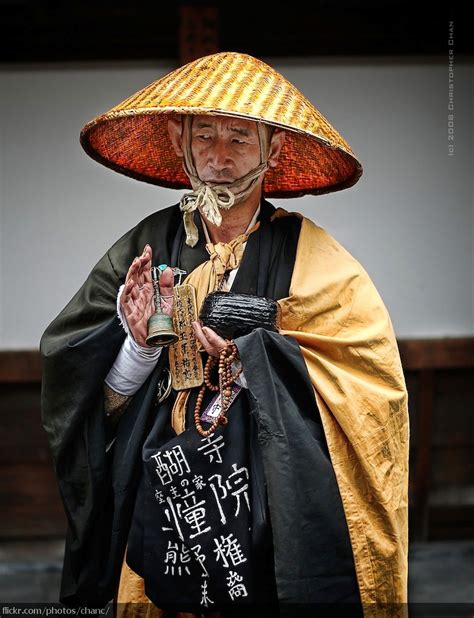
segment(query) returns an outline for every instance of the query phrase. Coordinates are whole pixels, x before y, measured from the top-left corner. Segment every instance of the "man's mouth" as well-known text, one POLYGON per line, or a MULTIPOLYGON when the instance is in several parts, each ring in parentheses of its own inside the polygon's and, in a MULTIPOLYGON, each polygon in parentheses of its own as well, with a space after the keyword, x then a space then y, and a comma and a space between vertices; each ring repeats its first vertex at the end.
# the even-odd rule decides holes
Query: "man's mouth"
POLYGON ((210 178, 212 179, 207 179, 204 181, 210 183, 215 184, 229 184, 233 182, 232 180, 216 179, 210 178))

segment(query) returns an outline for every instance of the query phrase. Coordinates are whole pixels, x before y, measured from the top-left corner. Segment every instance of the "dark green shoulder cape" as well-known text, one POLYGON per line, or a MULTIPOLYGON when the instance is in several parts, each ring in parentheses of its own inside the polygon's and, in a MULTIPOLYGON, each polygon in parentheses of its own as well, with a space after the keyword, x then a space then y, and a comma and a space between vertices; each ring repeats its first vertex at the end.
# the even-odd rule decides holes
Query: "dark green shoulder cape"
POLYGON ((126 448, 122 455, 122 465, 114 464, 114 448, 106 452, 106 446, 115 430, 108 422, 104 414, 103 381, 112 366, 126 336, 116 314, 117 293, 135 256, 140 255, 146 242, 152 246, 155 264, 169 263, 173 242, 181 220, 179 208, 175 206, 149 216, 119 239, 96 264, 78 292, 44 332, 40 346, 43 368, 42 395, 42 421, 47 433, 60 492, 68 522, 65 557, 60 601, 70 604, 85 604, 102 606, 113 597, 113 584, 119 575, 120 560, 114 557, 123 550, 123 528, 133 495, 126 488, 133 489, 137 475, 136 463, 144 436, 144 415, 138 413, 149 404, 152 396, 149 379, 131 401, 128 417, 137 419, 126 448))

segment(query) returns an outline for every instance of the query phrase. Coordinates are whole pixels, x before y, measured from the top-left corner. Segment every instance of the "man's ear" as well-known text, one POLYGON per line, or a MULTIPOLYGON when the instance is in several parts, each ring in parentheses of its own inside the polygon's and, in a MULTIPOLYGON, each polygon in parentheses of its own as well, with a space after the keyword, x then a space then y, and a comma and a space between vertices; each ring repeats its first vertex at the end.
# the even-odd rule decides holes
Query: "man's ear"
POLYGON ((177 117, 170 117, 167 124, 168 132, 170 139, 177 156, 179 157, 183 157, 182 142, 182 123, 181 118, 177 117))
POLYGON ((268 164, 270 168, 276 168, 278 161, 286 136, 286 132, 282 129, 276 128, 273 133, 271 141, 270 149, 268 159, 268 164))

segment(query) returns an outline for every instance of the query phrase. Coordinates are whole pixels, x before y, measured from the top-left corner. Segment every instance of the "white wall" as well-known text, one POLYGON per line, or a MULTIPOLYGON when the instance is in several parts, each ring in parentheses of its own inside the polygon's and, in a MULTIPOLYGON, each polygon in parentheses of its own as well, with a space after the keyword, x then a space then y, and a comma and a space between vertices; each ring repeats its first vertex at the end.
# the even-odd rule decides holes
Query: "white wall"
MULTIPOLYGON (((364 175, 354 188, 325 196, 273 201, 289 210, 299 210, 330 231, 365 266, 387 304, 398 337, 456 336, 473 334, 473 220, 472 153, 473 64, 458 60, 455 66, 455 154, 449 158, 447 135, 448 93, 448 58, 412 58, 407 60, 346 58, 300 60, 266 59, 301 89, 349 142, 364 164, 364 175)), ((178 201, 180 193, 137 182, 102 167, 84 154, 77 138, 84 123, 173 68, 155 63, 118 63, 113 64, 49 65, 14 67, 0 66, 0 223, 1 349, 35 348, 44 329, 76 291, 99 258, 116 239, 147 214, 178 201)))

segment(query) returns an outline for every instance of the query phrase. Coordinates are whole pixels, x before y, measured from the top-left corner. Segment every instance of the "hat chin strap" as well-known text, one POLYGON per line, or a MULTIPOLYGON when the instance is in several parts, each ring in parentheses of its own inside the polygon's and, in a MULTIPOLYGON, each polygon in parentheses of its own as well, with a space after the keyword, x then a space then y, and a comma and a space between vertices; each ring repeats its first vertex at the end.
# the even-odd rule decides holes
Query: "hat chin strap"
POLYGON ((186 244, 193 247, 198 243, 199 233, 194 221, 194 211, 200 207, 206 219, 217 226, 222 224, 222 216, 220 209, 229 210, 233 205, 244 201, 253 190, 259 179, 268 169, 268 133, 262 123, 257 122, 260 150, 260 165, 249 172, 244 176, 227 184, 208 183, 199 178, 194 162, 191 149, 191 136, 192 116, 187 114, 183 116, 183 168, 190 180, 193 191, 182 196, 180 203, 186 235, 186 244), (234 194, 230 189, 243 187, 234 194))

